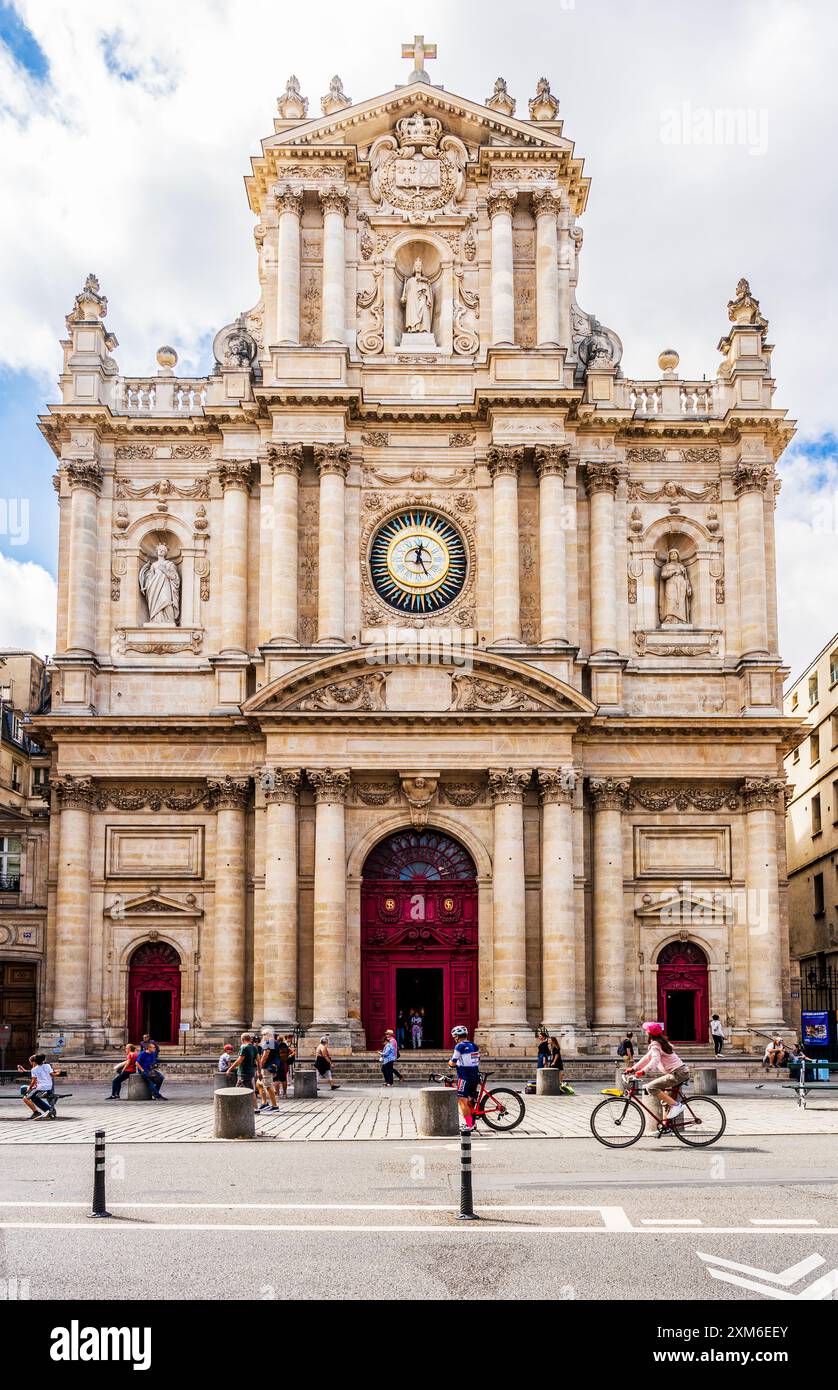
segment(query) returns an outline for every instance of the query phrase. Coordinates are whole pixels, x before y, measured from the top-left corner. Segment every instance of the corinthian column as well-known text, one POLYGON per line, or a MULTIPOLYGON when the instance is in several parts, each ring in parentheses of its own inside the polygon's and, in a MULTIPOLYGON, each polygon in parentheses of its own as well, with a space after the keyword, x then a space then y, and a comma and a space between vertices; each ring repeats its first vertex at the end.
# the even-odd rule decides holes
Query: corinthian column
POLYGON ((303 206, 303 196, 301 192, 286 185, 276 194, 276 204, 279 215, 277 309, 277 342, 281 345, 297 345, 300 339, 301 218, 303 206))
POLYGON ((493 902, 494 1023, 499 1045, 521 1046, 521 1038, 531 1033, 527 1023, 525 885, 523 829, 523 797, 531 776, 531 771, 509 768, 488 770, 489 787, 494 807, 493 902))
POLYGON ((339 1041, 348 1042, 348 1027, 346 993, 346 882, 345 801, 350 782, 349 770, 306 770, 307 779, 314 789, 316 802, 314 892, 313 1031, 337 1032, 339 1041))
POLYGON ((221 599, 221 652, 241 653, 246 651, 247 632, 248 503, 252 472, 251 461, 222 461, 217 468, 223 494, 223 511, 221 599))
POLYGON ((742 460, 737 463, 733 480, 737 501, 737 522, 738 528, 742 656, 764 656, 768 654, 768 616, 764 501, 766 484, 774 477, 772 467, 742 460))
POLYGON ((320 478, 319 509, 318 634, 318 641, 322 643, 345 643, 345 481, 348 471, 351 454, 349 447, 333 444, 315 444, 314 457, 320 478))
POLYGON ((55 957, 53 969, 54 987, 52 1015, 56 1027, 75 1035, 83 1043, 88 1017, 90 930, 90 817, 94 793, 90 778, 54 777, 51 783, 60 812, 59 829, 59 855, 57 873, 55 957))
POLYGON ((93 654, 95 648, 95 613, 98 498, 101 490, 102 472, 98 462, 65 462, 64 469, 71 489, 69 555, 67 641, 67 650, 93 654))
POLYGON ((779 909, 779 873, 777 849, 777 824, 778 798, 785 785, 783 779, 766 777, 746 780, 743 787, 746 812, 746 867, 745 878, 747 913, 750 1028, 768 1032, 784 1026, 782 994, 782 945, 779 909))
POLYGON ((573 854, 572 804, 576 778, 575 768, 567 767, 560 770, 537 770, 542 806, 542 1018, 550 1029, 573 1027, 576 1023, 576 938, 573 854))
POLYGON ((345 346, 345 222, 347 208, 347 194, 337 187, 320 191, 319 197, 323 213, 324 236, 323 241, 322 318, 322 337, 325 344, 345 346))
POLYGON ((488 452, 488 465, 493 484, 493 607, 494 613, 493 644, 521 641, 519 575, 518 476, 523 457, 523 447, 509 447, 491 446, 488 452))
POLYGON ((623 891, 622 817, 630 785, 628 781, 591 778, 588 787, 594 809, 592 844, 593 870, 593 943, 594 1027, 604 1029, 619 1029, 625 1025, 625 933, 623 891))
POLYGON ((585 487, 590 503, 591 642, 591 655, 612 655, 618 654, 614 512, 614 500, 619 478, 618 468, 607 462, 587 462, 584 469, 585 487))
POLYGON ((491 223, 492 342, 497 345, 514 346, 514 281, 513 256, 512 216, 517 198, 517 190, 503 190, 489 193, 487 207, 491 223))
POLYGON ((282 443, 270 447, 268 453, 273 482, 272 496, 273 518, 271 593, 271 643, 276 644, 295 645, 298 640, 298 481, 303 459, 303 445, 282 443))
POLYGON ((545 189, 534 194, 532 199, 536 220, 536 291, 537 313, 537 341, 539 346, 554 346, 560 342, 559 302, 558 231, 558 219, 561 209, 561 199, 553 189, 545 189))
POLYGON ((208 789, 216 808, 215 883, 212 996, 205 1004, 215 1027, 227 1030, 241 1029, 245 1023, 245 968, 247 947, 246 926, 245 830, 246 826, 246 810, 249 794, 249 779, 237 779, 227 776, 221 781, 208 781, 208 789))
POLYGON ((297 871, 297 795, 301 777, 300 770, 275 768, 270 771, 265 792, 266 810, 266 830, 264 956, 264 1021, 283 1031, 296 1026, 298 1019, 298 894, 297 871))
POLYGON ((569 456, 568 449, 555 445, 536 447, 535 462, 539 485, 540 632, 540 642, 546 645, 565 644, 567 640, 565 515, 564 510, 564 485, 569 456))

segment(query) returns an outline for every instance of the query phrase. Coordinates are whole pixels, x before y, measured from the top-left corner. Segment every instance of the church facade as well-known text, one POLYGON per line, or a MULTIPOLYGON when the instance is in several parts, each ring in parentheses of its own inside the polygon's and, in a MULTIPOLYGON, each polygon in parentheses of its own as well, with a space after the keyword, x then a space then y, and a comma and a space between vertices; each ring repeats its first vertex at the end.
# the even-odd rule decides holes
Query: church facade
POLYGON ((178 375, 175 349, 160 348, 157 372, 138 379, 120 375, 103 292, 90 275, 68 318, 60 399, 39 422, 56 456, 60 524, 58 630, 50 713, 34 722, 53 753, 47 940, 40 966, 40 1020, 74 1051, 114 1048, 144 1031, 203 1053, 250 1024, 302 1029, 304 1052, 325 1031, 336 1051, 375 1049, 399 1015, 421 1015, 426 1045, 442 1045, 461 1021, 497 1056, 531 1050, 533 1027, 544 1022, 571 1054, 610 1050, 622 1029, 659 1016, 678 1041, 704 1043, 710 1014, 718 1012, 735 1047, 747 1048, 789 1013, 783 759, 795 722, 783 716, 774 565, 775 466, 793 430, 774 400, 766 321, 745 280, 728 306, 718 371, 700 383, 680 378, 677 352, 663 351, 656 380, 626 378, 621 340, 576 298, 588 182, 545 79, 521 112, 501 79, 484 102, 458 97, 431 83, 421 39, 407 84, 354 103, 335 78, 315 115, 292 78, 245 184, 254 220, 259 298, 215 335, 215 368, 205 379, 178 375))

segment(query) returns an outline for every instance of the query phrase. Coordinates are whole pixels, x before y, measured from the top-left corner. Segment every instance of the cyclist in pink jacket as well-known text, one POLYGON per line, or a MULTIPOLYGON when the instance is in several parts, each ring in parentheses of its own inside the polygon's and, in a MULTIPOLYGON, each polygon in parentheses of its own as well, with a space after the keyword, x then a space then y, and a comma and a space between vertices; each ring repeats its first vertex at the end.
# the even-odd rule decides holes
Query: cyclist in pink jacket
POLYGON ((656 1095, 661 1105, 662 1115, 664 1125, 684 1110, 683 1102, 674 1100, 673 1092, 690 1078, 690 1070, 675 1052, 660 1022, 647 1022, 642 1025, 648 1041, 648 1050, 630 1070, 639 1077, 651 1068, 658 1073, 644 1088, 647 1093, 656 1095))

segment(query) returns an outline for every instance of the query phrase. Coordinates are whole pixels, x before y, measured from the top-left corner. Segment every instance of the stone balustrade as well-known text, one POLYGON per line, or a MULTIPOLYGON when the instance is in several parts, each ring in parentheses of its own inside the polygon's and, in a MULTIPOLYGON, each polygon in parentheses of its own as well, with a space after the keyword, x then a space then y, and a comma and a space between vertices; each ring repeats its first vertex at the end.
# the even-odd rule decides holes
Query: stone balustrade
POLYGON ((656 381, 623 381, 622 385, 626 394, 625 404, 634 411, 636 416, 659 416, 668 418, 721 416, 722 412, 717 401, 715 383, 704 381, 679 381, 671 383, 656 381), (677 389, 677 397, 674 391, 670 392, 673 387, 677 389))
POLYGON ((118 377, 114 382, 112 411, 117 414, 134 415, 154 414, 163 415, 193 415, 202 413, 208 398, 209 382, 207 378, 184 378, 158 377, 140 378, 118 377))

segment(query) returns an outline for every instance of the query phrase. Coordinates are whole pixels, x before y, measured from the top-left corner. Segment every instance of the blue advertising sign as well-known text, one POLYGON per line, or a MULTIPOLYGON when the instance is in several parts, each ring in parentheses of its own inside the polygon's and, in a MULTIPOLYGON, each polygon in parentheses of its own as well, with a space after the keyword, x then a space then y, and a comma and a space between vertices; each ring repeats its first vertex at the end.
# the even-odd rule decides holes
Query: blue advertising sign
POLYGON ((804 1011, 801 1015, 801 1022, 802 1040, 804 1047, 827 1047, 829 1042, 828 1012, 808 1012, 804 1011))

